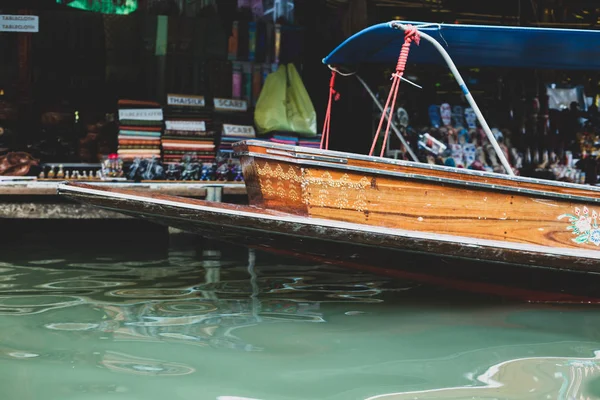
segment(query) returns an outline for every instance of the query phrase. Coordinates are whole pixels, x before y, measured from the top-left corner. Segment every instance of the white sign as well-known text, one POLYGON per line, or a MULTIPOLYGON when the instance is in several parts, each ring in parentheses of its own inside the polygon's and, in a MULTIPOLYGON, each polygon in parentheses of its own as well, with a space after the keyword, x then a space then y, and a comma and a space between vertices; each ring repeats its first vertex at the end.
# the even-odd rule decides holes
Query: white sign
POLYGON ((175 94, 167 94, 167 104, 173 106, 184 106, 205 107, 205 101, 204 96, 181 95, 175 94))
POLYGON ((27 32, 34 33, 39 31, 39 17, 31 15, 0 15, 0 32, 27 32))
POLYGON ((119 120, 135 120, 158 121, 163 121, 163 114, 162 109, 119 109, 119 120))
POLYGON ((255 137, 255 131, 253 126, 227 124, 223 124, 223 135, 226 136, 254 137, 255 137))
POLYGON ((216 110, 229 111, 247 111, 247 102, 244 100, 233 99, 215 98, 214 101, 214 105, 216 110))
POLYGON ((184 131, 206 131, 206 126, 205 121, 172 121, 168 120, 164 122, 167 130, 184 131))

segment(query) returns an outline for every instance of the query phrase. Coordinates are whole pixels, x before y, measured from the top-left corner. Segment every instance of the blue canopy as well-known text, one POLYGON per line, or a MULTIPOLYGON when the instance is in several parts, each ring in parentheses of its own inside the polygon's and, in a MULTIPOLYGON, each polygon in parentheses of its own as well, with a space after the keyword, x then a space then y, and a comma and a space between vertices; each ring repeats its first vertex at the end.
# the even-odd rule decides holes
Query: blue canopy
MULTIPOLYGON (((566 70, 600 70, 600 31, 594 30, 566 29, 447 24, 436 24, 420 22, 407 22, 394 21, 375 25, 365 29, 349 38, 322 60, 327 65, 352 65, 364 63, 385 63, 394 66, 405 38, 402 30, 392 26, 398 23, 415 25, 438 41, 447 51, 456 65, 475 67, 484 66, 515 67, 566 70)), ((411 45, 408 62, 422 64, 445 64, 443 58, 431 43, 421 39, 419 46, 411 45)))

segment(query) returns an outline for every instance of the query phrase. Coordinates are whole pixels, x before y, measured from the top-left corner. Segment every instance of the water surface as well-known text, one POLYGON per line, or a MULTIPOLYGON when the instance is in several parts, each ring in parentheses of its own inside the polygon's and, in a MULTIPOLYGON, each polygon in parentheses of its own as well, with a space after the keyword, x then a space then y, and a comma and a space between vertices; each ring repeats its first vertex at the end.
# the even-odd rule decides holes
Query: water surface
POLYGON ((408 282, 320 265, 310 265, 241 250, 214 252, 183 248, 151 254, 143 249, 115 252, 39 247, 33 250, 5 249, 0 264, 0 383, 2 399, 118 400, 213 399, 283 399, 549 399, 598 398, 600 394, 600 309, 594 306, 557 306, 509 303, 425 287, 408 282))

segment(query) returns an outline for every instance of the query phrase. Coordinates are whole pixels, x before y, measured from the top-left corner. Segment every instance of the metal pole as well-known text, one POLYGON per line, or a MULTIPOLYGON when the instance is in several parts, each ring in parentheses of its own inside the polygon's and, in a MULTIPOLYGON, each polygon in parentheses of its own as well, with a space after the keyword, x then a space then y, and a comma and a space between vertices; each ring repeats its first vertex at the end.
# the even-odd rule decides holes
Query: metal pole
MULTIPOLYGON (((419 32, 421 37, 433 44, 440 53, 446 62, 467 100, 473 109, 482 127, 499 158, 508 175, 514 176, 514 173, 509 163, 501 149, 482 114, 473 97, 469 91, 463 79, 454 63, 444 48, 437 40, 421 30, 419 32)), ((404 31, 407 26, 399 23, 390 22, 392 27, 401 29, 404 31)), ((419 26, 415 26, 418 30, 419 26)))
MULTIPOLYGON (((383 107, 375 95, 361 77, 355 74, 356 77, 371 97, 373 101, 389 121, 390 116, 384 111, 383 107)), ((405 147, 407 151, 415 162, 419 162, 418 158, 407 143, 401 133, 398 129, 393 122, 390 125, 396 134, 399 139, 405 147)))

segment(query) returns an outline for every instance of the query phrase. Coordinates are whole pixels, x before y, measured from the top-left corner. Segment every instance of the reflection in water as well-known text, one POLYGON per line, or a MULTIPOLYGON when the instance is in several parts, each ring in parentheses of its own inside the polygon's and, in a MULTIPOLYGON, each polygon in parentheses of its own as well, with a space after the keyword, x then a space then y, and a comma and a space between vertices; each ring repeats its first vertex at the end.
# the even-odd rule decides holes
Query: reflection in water
MULTIPOLYGON (((281 276, 281 271, 259 277, 255 267, 256 257, 253 251, 249 251, 245 278, 220 281, 221 269, 234 266, 229 272, 239 274, 240 266, 212 259, 201 261, 174 252, 168 260, 114 262, 112 258, 98 258, 92 263, 69 262, 64 259, 32 260, 23 265, 12 265, 0 271, 0 280, 21 281, 12 285, 8 291, 0 290, 0 315, 19 315, 24 316, 80 306, 92 307, 99 312, 97 320, 92 322, 54 321, 42 325, 49 330, 71 332, 101 332, 116 340, 165 341, 257 352, 261 349, 237 337, 233 331, 258 324, 301 322, 318 323, 326 322, 320 310, 320 302, 381 302, 374 297, 380 293, 377 281, 361 284, 354 283, 352 274, 348 276, 349 283, 326 283, 328 275, 310 267, 305 269, 300 267, 298 272, 309 273, 296 276, 281 276), (327 293, 318 303, 312 299, 319 293, 327 293), (67 297, 66 293, 78 293, 67 297), (174 269, 173 264, 182 266, 174 269)), ((102 365, 129 365, 129 362, 117 363, 102 360, 102 365)))
POLYGON ((468 398, 485 399, 551 399, 555 398, 564 399, 590 400, 598 397, 589 395, 586 385, 590 380, 600 377, 600 365, 599 360, 600 352, 596 352, 595 358, 576 359, 561 357, 535 357, 511 360, 493 366, 477 378, 477 382, 486 386, 479 386, 457 387, 380 395, 368 398, 368 400, 435 399, 464 399, 468 398))
POLYGON ((63 250, 60 254, 39 252, 14 255, 0 265, 0 377, 3 381, 3 398, 34 399, 193 399, 249 400, 294 399, 341 399, 518 398, 598 398, 589 393, 600 372, 600 362, 595 355, 600 348, 600 313, 591 308, 483 303, 480 299, 375 276, 318 265, 301 265, 255 253, 172 251, 164 257, 118 254, 97 256, 71 254, 63 250))

